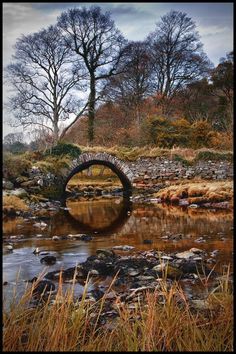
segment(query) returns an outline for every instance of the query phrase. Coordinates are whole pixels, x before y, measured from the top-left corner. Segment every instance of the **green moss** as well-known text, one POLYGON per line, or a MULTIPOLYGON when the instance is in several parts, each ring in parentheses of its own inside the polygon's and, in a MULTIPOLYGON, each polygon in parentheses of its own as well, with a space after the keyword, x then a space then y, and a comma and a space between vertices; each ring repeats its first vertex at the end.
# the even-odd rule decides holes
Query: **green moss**
POLYGON ((46 173, 50 173, 61 176, 65 175, 70 167, 70 158, 65 156, 61 157, 53 157, 49 156, 43 161, 39 161, 35 163, 35 167, 36 165, 42 172, 46 173))
POLYGON ((171 158, 175 161, 180 162, 184 165, 187 166, 191 166, 193 165, 193 161, 187 160, 181 156, 177 154, 173 154, 175 155, 171 158))
POLYGON ((40 191, 40 195, 46 198, 53 199, 57 199, 61 197, 63 190, 63 184, 61 183, 57 184, 55 184, 45 187, 40 191))
POLYGON ((202 151, 198 152, 197 156, 195 157, 195 161, 202 160, 209 161, 207 160, 216 161, 227 161, 232 162, 233 160, 233 153, 229 152, 225 153, 221 152, 223 153, 213 151, 205 150, 207 151, 202 151))
POLYGON ((81 149, 77 146, 73 144, 61 143, 63 142, 59 143, 55 146, 50 149, 46 150, 45 155, 46 156, 50 155, 53 156, 58 156, 69 155, 70 157, 77 158, 81 153, 81 149))
POLYGON ((28 170, 32 165, 32 162, 24 157, 24 155, 14 155, 10 153, 4 153, 3 156, 3 176, 8 179, 13 180, 22 175, 27 174, 28 170))

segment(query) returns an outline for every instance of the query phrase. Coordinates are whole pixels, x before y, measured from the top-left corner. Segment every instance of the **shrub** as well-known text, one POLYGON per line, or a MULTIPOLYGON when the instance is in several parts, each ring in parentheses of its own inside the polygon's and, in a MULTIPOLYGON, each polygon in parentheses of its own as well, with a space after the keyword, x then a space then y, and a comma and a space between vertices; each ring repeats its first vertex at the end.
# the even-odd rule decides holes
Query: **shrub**
POLYGON ((209 161, 207 160, 216 161, 220 161, 224 160, 227 161, 232 162, 233 158, 233 154, 230 152, 225 153, 221 153, 213 151, 205 150, 207 151, 199 151, 196 157, 195 158, 196 162, 198 160, 204 160, 209 161))
POLYGON ((27 204, 21 199, 19 197, 12 195, 8 195, 10 196, 3 196, 3 210, 8 210, 13 208, 15 210, 23 211, 27 211, 29 208, 27 204))
POLYGON ((64 156, 59 158, 59 157, 48 156, 48 157, 41 161, 36 162, 35 165, 36 166, 42 171, 45 173, 49 173, 48 172, 58 175, 63 175, 67 168, 69 168, 69 163, 70 161, 68 157, 64 156))
POLYGON ((183 165, 188 166, 192 165, 192 162, 187 160, 181 156, 177 154, 174 154, 173 159, 174 161, 181 162, 183 165))
POLYGON ((198 121, 197 121, 191 125, 191 136, 189 137, 193 148, 209 147, 211 135, 211 127, 209 123, 205 120, 200 120, 198 121))
POLYGON ((226 132, 219 132, 213 131, 210 140, 211 147, 214 148, 224 150, 232 150, 233 146, 233 133, 232 131, 226 132))
POLYGON ((12 144, 8 145, 7 150, 12 153, 15 154, 21 154, 27 151, 28 147, 27 144, 22 143, 22 142, 17 141, 12 144))
POLYGON ((49 155, 59 156, 64 155, 68 155, 75 158, 79 156, 81 153, 81 149, 77 146, 73 144, 63 143, 58 143, 57 145, 47 150, 46 150, 45 154, 46 156, 49 155))
POLYGON ((173 139, 173 144, 171 145, 175 145, 174 144, 182 147, 186 147, 190 145, 189 142, 189 136, 191 133, 191 126, 189 122, 185 119, 181 118, 182 119, 178 119, 172 122, 172 127, 173 133, 172 131, 173 139))
POLYGON ((24 155, 14 155, 10 153, 4 153, 3 156, 3 177, 8 179, 13 180, 21 175, 23 175, 27 174, 27 170, 32 166, 32 162, 26 158, 25 157, 24 155))

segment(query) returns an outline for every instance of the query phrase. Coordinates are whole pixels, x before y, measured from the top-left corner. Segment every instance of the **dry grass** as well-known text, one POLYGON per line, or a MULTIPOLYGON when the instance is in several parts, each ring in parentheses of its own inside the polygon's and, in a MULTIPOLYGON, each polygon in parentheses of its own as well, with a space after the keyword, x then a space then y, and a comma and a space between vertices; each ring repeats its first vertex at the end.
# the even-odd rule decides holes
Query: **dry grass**
POLYGON ((164 201, 169 201, 173 200, 177 198, 188 198, 189 203, 210 202, 219 202, 228 200, 232 200, 233 196, 233 181, 215 181, 213 182, 200 181, 196 182, 184 182, 166 187, 155 194, 156 197, 160 197, 164 201))
POLYGON ((61 156, 57 157, 53 156, 48 156, 43 158, 45 159, 43 160, 38 160, 34 165, 44 172, 45 173, 49 172, 59 174, 57 173, 62 173, 68 169, 70 162, 71 158, 70 158, 67 156, 61 156))
POLYGON ((13 209, 19 211, 28 211, 29 208, 27 204, 20 198, 16 196, 11 195, 9 196, 3 196, 3 210, 8 210, 13 209))
POLYGON ((196 149, 176 147, 169 149, 164 148, 147 146, 141 147, 129 147, 115 146, 108 148, 109 147, 99 146, 90 147, 88 146, 80 146, 82 152, 98 153, 99 152, 106 152, 119 158, 124 160, 128 160, 133 161, 140 157, 149 157, 154 158, 159 157, 176 158, 176 156, 180 158, 189 162, 192 162, 196 159, 198 159, 198 155, 204 159, 218 159, 216 160, 225 159, 232 159, 232 151, 226 151, 211 149, 204 148, 200 149, 196 149))
POLYGON ((210 309, 202 311, 192 310, 180 286, 176 282, 168 291, 164 279, 160 289, 152 293, 146 292, 145 301, 138 301, 134 309, 129 309, 127 304, 120 301, 119 296, 115 301, 119 316, 107 325, 99 324, 104 307, 106 294, 98 301, 93 303, 86 301, 87 282, 81 302, 76 302, 73 297, 73 286, 63 294, 60 283, 54 303, 50 305, 50 297, 40 306, 33 308, 27 307, 33 291, 28 288, 18 304, 13 300, 9 311, 3 310, 3 351, 32 351, 36 352, 55 351, 196 351, 233 351, 233 315, 232 306, 233 300, 232 289, 229 285, 229 269, 225 278, 217 289, 210 292, 207 301, 210 309))
POLYGON ((89 170, 88 169, 74 175, 69 181, 67 186, 71 187, 78 186, 107 186, 105 187, 114 186, 122 186, 121 182, 117 176, 113 171, 108 168, 104 168, 104 166, 103 166, 93 165, 95 166, 91 166, 89 170), (90 175, 88 174, 88 170, 92 174, 90 175))

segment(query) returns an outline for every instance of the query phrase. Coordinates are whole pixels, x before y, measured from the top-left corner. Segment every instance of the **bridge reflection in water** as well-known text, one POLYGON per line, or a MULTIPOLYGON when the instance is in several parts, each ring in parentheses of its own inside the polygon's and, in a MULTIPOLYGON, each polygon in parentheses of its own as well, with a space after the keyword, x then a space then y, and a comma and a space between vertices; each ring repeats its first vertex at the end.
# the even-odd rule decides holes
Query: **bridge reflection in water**
POLYGON ((72 228, 78 230, 82 233, 103 234, 101 235, 112 234, 118 232, 126 223, 130 216, 132 212, 132 201, 128 198, 121 198, 109 198, 93 199, 83 200, 85 199, 79 200, 67 199, 65 204, 68 209, 63 212, 63 218, 66 218, 67 223, 69 222, 72 228))

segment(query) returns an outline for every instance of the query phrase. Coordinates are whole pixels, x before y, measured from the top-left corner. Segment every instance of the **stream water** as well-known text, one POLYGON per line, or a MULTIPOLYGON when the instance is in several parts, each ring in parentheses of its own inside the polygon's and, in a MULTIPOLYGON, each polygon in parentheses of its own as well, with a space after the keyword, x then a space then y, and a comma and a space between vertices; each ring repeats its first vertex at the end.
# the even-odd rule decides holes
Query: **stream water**
MULTIPOLYGON (((94 255, 98 248, 109 248, 119 245, 129 245, 135 248, 131 251, 121 251, 122 256, 141 250, 157 249, 168 253, 188 250, 192 247, 196 247, 206 251, 213 262, 208 265, 221 272, 229 264, 233 264, 233 215, 232 210, 224 210, 178 207, 159 204, 133 202, 125 200, 121 197, 114 197, 110 198, 103 198, 67 200, 65 208, 58 211, 50 211, 44 225, 32 218, 27 219, 19 218, 4 220, 3 229, 3 238, 13 242, 13 252, 3 247, 3 281, 9 283, 3 287, 4 297, 11 298, 17 278, 17 287, 19 294, 23 292, 25 285, 25 281, 30 279, 42 272, 64 269, 71 267, 86 260, 88 256, 94 255), (41 255, 34 255, 33 250, 37 247, 57 257, 57 263, 51 266, 46 266, 40 263, 41 255), (52 240, 52 236, 65 236, 83 233, 92 235, 92 240, 88 242, 80 240, 63 239, 58 241, 52 240), (170 239, 168 235, 176 235, 181 234, 180 240, 170 239), (201 236, 203 241, 197 242, 201 236), (148 245, 144 240, 150 240, 148 245), (211 252, 215 251, 213 258, 211 252)), ((83 289, 82 284, 76 284, 76 291, 81 293, 83 289)))

